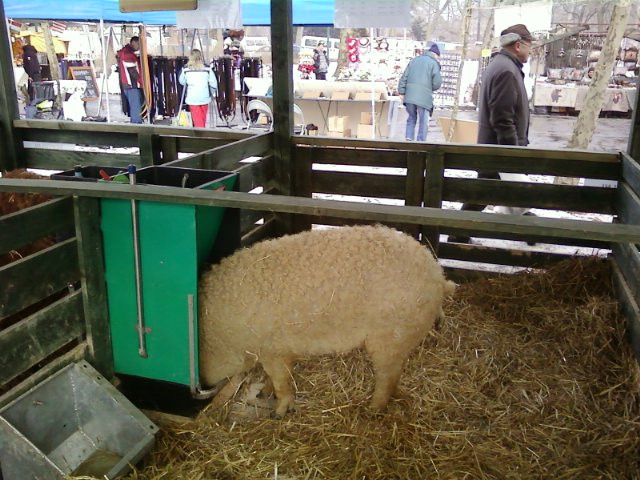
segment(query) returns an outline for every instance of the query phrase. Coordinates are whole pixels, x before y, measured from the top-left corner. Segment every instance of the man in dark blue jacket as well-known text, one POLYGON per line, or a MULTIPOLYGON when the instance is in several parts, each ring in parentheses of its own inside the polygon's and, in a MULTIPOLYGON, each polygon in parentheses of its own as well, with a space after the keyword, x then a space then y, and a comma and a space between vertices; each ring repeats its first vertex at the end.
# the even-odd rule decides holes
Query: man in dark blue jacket
POLYGON ((412 59, 406 68, 399 82, 398 90, 403 99, 408 115, 405 138, 408 142, 416 139, 415 134, 416 123, 418 123, 417 141, 426 141, 429 117, 433 110, 433 92, 439 89, 441 85, 440 65, 438 60, 440 53, 438 46, 434 43, 430 48, 419 56, 412 59))

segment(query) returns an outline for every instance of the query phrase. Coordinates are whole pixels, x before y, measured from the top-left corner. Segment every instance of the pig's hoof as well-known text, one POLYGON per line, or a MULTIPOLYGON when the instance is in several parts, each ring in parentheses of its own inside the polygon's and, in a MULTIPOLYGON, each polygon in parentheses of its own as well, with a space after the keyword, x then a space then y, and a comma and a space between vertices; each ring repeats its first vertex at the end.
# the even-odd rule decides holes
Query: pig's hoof
POLYGON ((271 418, 275 420, 281 420, 285 417, 284 416, 280 414, 275 411, 274 410, 271 414, 271 418))

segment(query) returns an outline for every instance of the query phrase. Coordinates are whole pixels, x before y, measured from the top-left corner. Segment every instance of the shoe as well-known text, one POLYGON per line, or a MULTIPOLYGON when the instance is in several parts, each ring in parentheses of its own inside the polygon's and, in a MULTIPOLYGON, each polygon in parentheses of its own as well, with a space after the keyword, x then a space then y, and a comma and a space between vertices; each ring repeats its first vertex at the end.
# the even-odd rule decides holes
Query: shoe
POLYGON ((456 243, 467 244, 471 243, 471 237, 467 236, 460 235, 456 236, 451 236, 451 234, 448 238, 448 242, 456 243))

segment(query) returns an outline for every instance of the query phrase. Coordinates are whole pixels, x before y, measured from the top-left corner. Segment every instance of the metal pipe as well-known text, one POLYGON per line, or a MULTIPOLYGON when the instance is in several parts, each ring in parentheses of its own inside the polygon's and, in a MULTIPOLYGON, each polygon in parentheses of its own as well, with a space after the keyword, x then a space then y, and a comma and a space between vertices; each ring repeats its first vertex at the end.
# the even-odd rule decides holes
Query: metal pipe
MULTIPOLYGON (((135 270, 136 292, 137 314, 137 325, 139 348, 138 354, 144 358, 148 358, 148 353, 146 349, 146 340, 145 335, 147 332, 144 322, 143 302, 142 291, 142 280, 141 263, 139 239, 139 232, 137 202, 135 199, 131 199, 132 230, 133 234, 134 266, 135 270)), ((136 169, 135 165, 129 165, 128 169, 129 177, 129 182, 132 186, 136 185, 136 169)))
MULTIPOLYGON (((105 45, 105 41, 104 22, 102 18, 100 19, 101 41, 102 46, 103 72, 103 86, 105 91, 106 101, 106 106, 107 122, 109 123, 111 120, 110 114, 109 95, 109 75, 107 71, 107 65, 108 43, 105 45)), ((110 42, 111 36, 111 30, 109 33, 107 42, 110 42)))
POLYGON ((207 399, 217 395, 220 391, 229 381, 224 380, 215 385, 211 390, 202 390, 196 374, 196 367, 198 360, 197 356, 195 334, 196 330, 195 321, 195 303, 193 294, 187 295, 188 313, 189 348, 189 361, 190 383, 190 389, 192 397, 196 399, 207 399))

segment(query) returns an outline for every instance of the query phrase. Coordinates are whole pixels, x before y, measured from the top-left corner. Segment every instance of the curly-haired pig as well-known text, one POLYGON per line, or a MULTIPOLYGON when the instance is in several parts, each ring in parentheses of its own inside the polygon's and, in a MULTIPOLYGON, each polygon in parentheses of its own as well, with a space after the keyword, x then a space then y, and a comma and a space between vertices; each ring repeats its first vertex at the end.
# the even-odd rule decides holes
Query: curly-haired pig
POLYGON ((203 274, 199 287, 200 368, 204 384, 212 385, 250 368, 258 360, 272 381, 277 400, 276 415, 283 416, 293 405, 292 364, 297 357, 346 352, 364 346, 372 362, 375 372, 375 389, 370 406, 376 410, 384 407, 397 386, 405 360, 425 337, 442 311, 443 298, 453 293, 456 284, 446 280, 441 267, 427 249, 411 237, 384 226, 358 226, 324 230, 314 230, 262 242, 237 252, 203 274))

